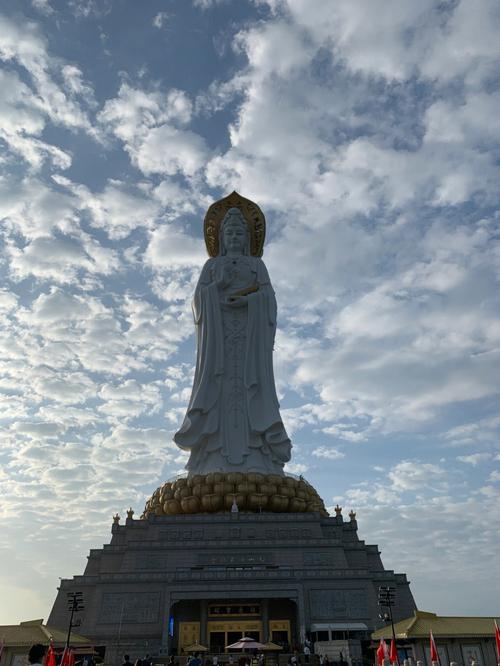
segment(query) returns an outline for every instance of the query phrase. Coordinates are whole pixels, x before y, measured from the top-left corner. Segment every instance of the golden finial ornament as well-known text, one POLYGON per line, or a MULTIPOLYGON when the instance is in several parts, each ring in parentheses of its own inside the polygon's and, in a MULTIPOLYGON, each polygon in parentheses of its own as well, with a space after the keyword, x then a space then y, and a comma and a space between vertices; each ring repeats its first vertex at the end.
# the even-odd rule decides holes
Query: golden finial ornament
POLYGON ((134 511, 131 506, 127 511, 127 519, 133 519, 134 511))
POLYGON ((120 521, 120 516, 117 512, 113 517, 113 524, 118 525, 120 521))
POLYGON ((223 219, 230 208, 238 208, 243 215, 248 225, 250 232, 250 255, 260 257, 262 256, 265 237, 266 225, 265 217, 259 206, 250 200, 243 197, 234 190, 232 193, 224 198, 217 201, 210 206, 204 218, 204 235, 207 251, 210 257, 216 257, 219 253, 219 235, 220 225, 223 219))

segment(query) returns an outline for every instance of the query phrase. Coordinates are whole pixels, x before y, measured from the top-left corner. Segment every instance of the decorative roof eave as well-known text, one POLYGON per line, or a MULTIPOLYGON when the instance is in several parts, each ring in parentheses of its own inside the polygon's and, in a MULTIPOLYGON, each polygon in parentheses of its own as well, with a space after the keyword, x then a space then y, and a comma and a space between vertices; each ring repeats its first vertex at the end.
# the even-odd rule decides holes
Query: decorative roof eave
MULTIPOLYGON (((4 640, 5 647, 21 647, 30 646, 35 643, 41 643, 47 645, 52 640, 55 647, 61 647, 65 645, 66 639, 66 633, 56 628, 44 625, 41 619, 22 622, 18 625, 6 625, 0 626, 0 635, 4 640)), ((71 641, 74 646, 84 646, 92 644, 90 639, 72 632, 71 641)))
MULTIPOLYGON (((432 630, 434 637, 442 639, 453 638, 479 638, 483 637, 490 638, 494 636, 494 617, 439 616, 434 613, 415 610, 413 617, 404 619, 394 624, 396 638, 409 640, 414 639, 428 639, 429 631, 432 630)), ((393 634, 389 625, 379 629, 372 633, 372 640, 391 638, 393 634)))

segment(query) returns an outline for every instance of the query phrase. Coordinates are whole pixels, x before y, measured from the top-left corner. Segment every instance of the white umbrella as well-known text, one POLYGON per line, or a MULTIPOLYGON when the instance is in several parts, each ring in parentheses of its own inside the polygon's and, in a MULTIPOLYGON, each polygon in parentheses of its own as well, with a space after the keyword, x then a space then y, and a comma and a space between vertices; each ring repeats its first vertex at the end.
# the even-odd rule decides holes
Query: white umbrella
POLYGON ((263 649, 265 645, 249 637, 244 636, 236 642, 230 645, 226 646, 226 649, 263 649))
POLYGON ((195 643, 185 648, 184 649, 185 652, 204 652, 209 651, 207 647, 198 643, 195 643))

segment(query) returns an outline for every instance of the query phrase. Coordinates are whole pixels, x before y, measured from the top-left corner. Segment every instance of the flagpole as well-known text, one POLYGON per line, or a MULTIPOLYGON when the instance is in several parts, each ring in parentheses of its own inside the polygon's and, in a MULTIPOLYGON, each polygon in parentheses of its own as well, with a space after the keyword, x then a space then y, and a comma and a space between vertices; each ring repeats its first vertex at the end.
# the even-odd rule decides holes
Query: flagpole
POLYGON ((73 622, 74 612, 80 611, 84 609, 82 597, 82 592, 72 592, 68 594, 68 609, 71 611, 66 643, 66 650, 69 649, 70 643, 71 631, 74 626, 73 622))
POLYGON ((378 590, 378 603, 381 608, 389 608, 389 618, 391 623, 392 635, 396 651, 396 660, 397 666, 400 666, 399 657, 397 650, 397 646, 395 632, 392 610, 392 606, 394 605, 395 601, 395 592, 394 588, 387 587, 381 586, 378 590))
POLYGON ((399 657, 397 649, 395 630, 393 619, 392 610, 392 604, 389 604, 389 612, 391 624, 392 631, 392 635, 394 642, 394 643, 396 650, 396 660, 397 666, 400 666, 399 657))

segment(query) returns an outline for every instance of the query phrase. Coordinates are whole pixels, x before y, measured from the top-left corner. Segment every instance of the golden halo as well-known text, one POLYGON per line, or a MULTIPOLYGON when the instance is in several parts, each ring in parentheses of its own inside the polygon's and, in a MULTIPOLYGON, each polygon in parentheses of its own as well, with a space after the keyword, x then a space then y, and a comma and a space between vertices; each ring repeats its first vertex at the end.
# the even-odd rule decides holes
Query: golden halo
POLYGON ((212 204, 209 208, 205 216, 204 223, 204 235, 207 251, 210 257, 216 257, 219 253, 219 230, 221 222, 229 209, 235 207, 239 209, 246 220, 250 230, 250 255, 259 257, 262 256, 265 237, 265 232, 266 226, 265 217, 258 205, 233 191, 230 195, 212 204))

